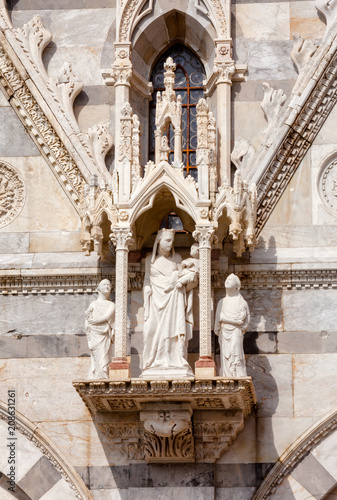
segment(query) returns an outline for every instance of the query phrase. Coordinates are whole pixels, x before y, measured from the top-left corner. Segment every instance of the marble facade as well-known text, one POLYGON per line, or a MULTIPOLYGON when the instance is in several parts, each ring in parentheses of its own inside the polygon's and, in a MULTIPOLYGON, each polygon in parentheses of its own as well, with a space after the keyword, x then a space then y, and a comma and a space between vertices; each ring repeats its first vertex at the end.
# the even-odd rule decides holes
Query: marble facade
POLYGON ((337 495, 336 428, 337 295, 337 203, 334 164, 337 160, 336 121, 336 8, 333 1, 191 1, 43 0, 0 1, 0 180, 9 179, 11 197, 0 217, 0 498, 13 498, 5 480, 9 473, 6 450, 8 389, 16 392, 17 432, 17 493, 45 500, 70 499, 169 499, 179 495, 185 499, 335 499, 337 495), (194 231, 200 245, 203 232, 211 226, 219 241, 209 239, 202 247, 210 272, 201 276, 203 286, 193 294, 195 320, 187 360, 194 374, 202 375, 201 354, 212 358, 211 372, 219 374, 221 357, 218 342, 213 333, 215 311, 220 300, 225 297, 225 280, 232 272, 240 278, 242 297, 248 302, 251 318, 244 340, 248 376, 252 378, 258 404, 230 446, 214 462, 152 463, 126 456, 102 429, 71 383, 87 379, 91 356, 86 340, 84 315, 101 280, 109 279, 113 285, 111 300, 116 303, 115 368, 136 380, 142 373, 144 314, 142 293, 146 257, 152 250, 155 235, 164 216, 171 211, 178 213, 188 234, 176 234, 175 245, 183 259, 188 259, 194 231), (189 185, 168 163, 142 170, 148 162, 150 75, 158 56, 177 40, 195 51, 205 67, 206 114, 213 113, 218 131, 215 150, 211 139, 199 148, 200 174, 210 151, 217 166, 216 191, 211 190, 208 176, 200 176, 201 186, 189 185), (233 170, 239 167, 244 181, 257 186, 256 239, 250 246, 243 240, 233 250, 234 216, 229 207, 235 205, 233 170), (176 186, 175 197, 164 191, 162 198, 145 198, 164 178, 166 187, 176 186), (121 189, 115 184, 126 164, 134 170, 121 189), (139 214, 149 200, 149 216, 139 214), (135 198, 138 175, 142 194, 135 198), (123 149, 122 135, 133 152, 123 149), (227 218, 219 212, 227 201, 227 218), (132 130, 123 135, 121 123, 132 130), (209 314, 198 317, 204 306, 209 314))

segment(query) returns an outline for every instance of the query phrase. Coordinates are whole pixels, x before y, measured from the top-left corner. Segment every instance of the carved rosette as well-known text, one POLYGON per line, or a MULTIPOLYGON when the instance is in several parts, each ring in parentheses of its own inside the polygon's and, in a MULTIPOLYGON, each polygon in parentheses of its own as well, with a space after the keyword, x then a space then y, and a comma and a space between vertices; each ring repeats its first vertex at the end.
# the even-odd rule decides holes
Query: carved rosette
POLYGON ((4 227, 12 222, 20 213, 24 205, 25 199, 25 189, 23 180, 17 171, 10 165, 0 161, 0 228, 4 227))
POLYGON ((324 166, 319 176, 318 181, 318 188, 320 195, 322 201, 324 206, 328 211, 333 216, 337 217, 337 159, 335 159, 324 166))

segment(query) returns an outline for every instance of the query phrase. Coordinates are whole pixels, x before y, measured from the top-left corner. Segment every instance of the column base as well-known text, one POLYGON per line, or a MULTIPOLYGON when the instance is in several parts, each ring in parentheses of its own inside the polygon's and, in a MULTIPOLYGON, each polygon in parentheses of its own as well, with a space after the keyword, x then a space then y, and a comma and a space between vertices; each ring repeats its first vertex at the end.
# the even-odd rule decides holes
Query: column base
POLYGON ((216 376, 216 367, 215 362, 211 356, 200 356, 199 360, 195 362, 195 377, 204 379, 213 378, 216 376))
POLYGON ((115 380, 119 381, 121 380, 125 381, 130 380, 131 376, 130 364, 129 363, 127 359, 128 358, 118 358, 118 357, 113 359, 109 366, 109 379, 111 380, 115 380))

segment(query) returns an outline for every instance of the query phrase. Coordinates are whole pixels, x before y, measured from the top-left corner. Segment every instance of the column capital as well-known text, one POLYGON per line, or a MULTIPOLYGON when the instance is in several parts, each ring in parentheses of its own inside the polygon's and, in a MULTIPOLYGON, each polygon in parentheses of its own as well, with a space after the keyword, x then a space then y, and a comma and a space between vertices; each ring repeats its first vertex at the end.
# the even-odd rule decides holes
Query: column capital
POLYGON ((217 238, 214 233, 215 233, 213 226, 196 226, 196 228, 194 232, 193 233, 193 237, 199 244, 199 249, 204 248, 206 248, 211 249, 212 245, 212 243, 216 243, 217 239, 217 238))
POLYGON ((235 73, 235 65, 233 60, 227 60, 229 61, 221 62, 216 62, 214 66, 214 71, 217 75, 216 85, 222 84, 223 83, 231 85, 232 83, 232 78, 235 73))
POLYGON ((125 228, 114 228, 111 233, 110 236, 111 241, 112 241, 116 248, 116 251, 120 250, 124 250, 128 251, 130 245, 131 246, 134 242, 134 241, 132 237, 132 233, 129 227, 125 228))
POLYGON ((133 70, 131 60, 131 43, 115 43, 115 58, 111 68, 102 70, 102 75, 104 79, 106 85, 111 85, 120 86, 118 85, 130 86, 130 82, 133 74, 133 70))

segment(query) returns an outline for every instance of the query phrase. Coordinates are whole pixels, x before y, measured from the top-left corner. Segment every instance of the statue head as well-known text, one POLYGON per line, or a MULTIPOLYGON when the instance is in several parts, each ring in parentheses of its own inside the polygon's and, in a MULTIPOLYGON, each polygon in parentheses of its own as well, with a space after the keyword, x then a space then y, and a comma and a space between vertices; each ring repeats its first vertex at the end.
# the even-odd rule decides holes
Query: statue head
POLYGON ((103 279, 98 285, 96 290, 98 293, 100 295, 107 299, 109 298, 111 291, 112 288, 111 283, 108 279, 103 279))
POLYGON ((234 295, 238 294, 241 287, 241 283, 239 279, 236 275, 232 273, 226 278, 225 285, 226 290, 229 294, 230 295, 234 295))
POLYGON ((158 248, 158 247, 162 249, 163 251, 167 252, 171 252, 172 256, 174 252, 174 247, 173 247, 175 231, 172 229, 162 229, 158 231, 154 244, 151 262, 154 263, 157 254, 158 248))
POLYGON ((198 259, 199 257, 199 244, 197 243, 193 243, 190 249, 190 254, 192 258, 198 259))

